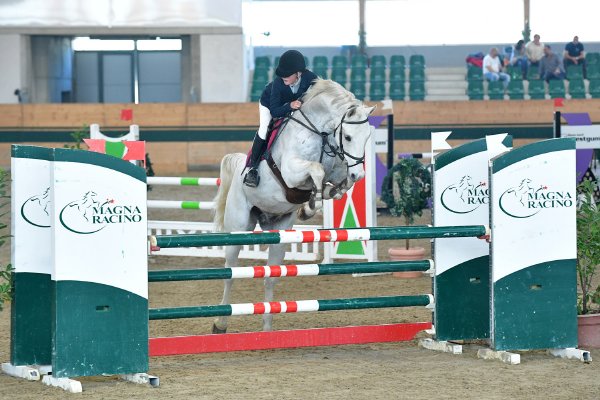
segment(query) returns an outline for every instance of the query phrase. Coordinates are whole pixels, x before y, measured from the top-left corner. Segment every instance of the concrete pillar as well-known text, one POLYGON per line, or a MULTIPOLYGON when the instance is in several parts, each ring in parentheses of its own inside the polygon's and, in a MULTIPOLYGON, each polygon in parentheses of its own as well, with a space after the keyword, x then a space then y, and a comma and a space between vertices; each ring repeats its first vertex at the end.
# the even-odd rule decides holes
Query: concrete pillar
POLYGON ((33 79, 32 102, 39 103, 62 103, 63 92, 68 93, 72 91, 72 62, 73 58, 71 46, 70 38, 57 36, 36 36, 32 39, 33 69, 33 79))
POLYGON ((182 53, 181 51, 182 77, 181 87, 182 93, 182 101, 188 103, 196 103, 200 101, 200 35, 196 34, 182 37, 182 53))
POLYGON ((199 39, 200 61, 200 102, 246 102, 248 92, 247 83, 247 72, 243 36, 241 32, 231 34, 202 34, 199 39))
POLYGON ((22 92, 22 98, 24 102, 28 101, 31 84, 30 83, 31 74, 29 73, 31 62, 29 46, 29 36, 16 34, 0 34, 0 53, 4 60, 0 65, 0 103, 18 103, 18 96, 13 93, 18 89, 22 92))

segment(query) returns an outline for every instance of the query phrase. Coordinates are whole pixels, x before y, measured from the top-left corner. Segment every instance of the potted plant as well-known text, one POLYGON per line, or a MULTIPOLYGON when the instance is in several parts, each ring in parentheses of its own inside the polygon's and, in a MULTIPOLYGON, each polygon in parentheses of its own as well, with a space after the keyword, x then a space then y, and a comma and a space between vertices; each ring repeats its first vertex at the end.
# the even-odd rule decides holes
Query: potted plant
POLYGON ((595 278, 597 270, 600 266, 600 207, 594 202, 594 192, 598 184, 590 180, 584 180, 578 187, 580 193, 577 214, 577 270, 580 293, 578 300, 578 341, 580 347, 600 347, 600 286, 595 278))
MULTIPOLYGON (((416 216, 421 216, 424 209, 429 206, 431 193, 431 172, 421 162, 413 158, 407 158, 399 161, 390 169, 383 181, 381 198, 387 205, 391 215, 404 218, 405 226, 413 224, 416 216)), ((410 248, 410 240, 406 238, 404 248, 390 248, 388 252, 392 260, 413 260, 424 259, 425 249, 421 247, 410 248)), ((419 272, 397 272, 392 275, 399 277, 418 277, 423 275, 419 272)))

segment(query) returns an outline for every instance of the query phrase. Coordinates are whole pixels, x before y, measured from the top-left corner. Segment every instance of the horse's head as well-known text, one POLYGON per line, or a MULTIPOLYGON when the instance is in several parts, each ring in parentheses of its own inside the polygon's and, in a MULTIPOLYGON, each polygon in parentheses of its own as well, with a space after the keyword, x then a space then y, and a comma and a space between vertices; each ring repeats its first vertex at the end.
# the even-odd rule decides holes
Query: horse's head
POLYGON ((363 167, 366 143, 370 136, 373 129, 368 121, 368 117, 376 107, 369 107, 362 105, 353 106, 345 113, 340 123, 338 135, 338 143, 348 164, 348 177, 352 182, 356 182, 363 178, 365 173, 363 167))
POLYGON ((317 124, 322 131, 334 133, 330 138, 330 145, 334 147, 334 151, 338 157, 343 156, 344 160, 348 166, 348 178, 352 184, 365 176, 363 166, 366 143, 370 136, 372 129, 368 121, 368 117, 376 107, 365 107, 361 101, 357 100, 354 95, 339 84, 330 80, 316 79, 311 87, 303 97, 303 108, 317 124))

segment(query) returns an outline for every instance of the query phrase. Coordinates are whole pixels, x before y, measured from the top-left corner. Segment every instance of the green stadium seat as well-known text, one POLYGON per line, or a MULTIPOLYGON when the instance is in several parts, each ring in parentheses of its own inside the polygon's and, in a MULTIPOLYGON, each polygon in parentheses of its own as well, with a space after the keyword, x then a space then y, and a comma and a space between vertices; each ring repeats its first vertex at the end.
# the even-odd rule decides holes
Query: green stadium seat
POLYGON ((331 76, 330 79, 341 84, 342 86, 346 86, 347 80, 346 68, 333 68, 331 72, 331 76))
POLYGON ((404 69, 406 64, 405 56, 401 55, 392 55, 390 59, 390 68, 400 68, 404 69))
POLYGON ((370 68, 383 68, 385 69, 387 63, 384 55, 373 55, 370 60, 370 68))
POLYGON ((564 80, 553 79, 549 81, 549 93, 551 98, 564 98, 565 96, 565 89, 564 80))
POLYGON ((567 80, 578 79, 583 79, 583 67, 580 65, 571 65, 567 67, 566 76, 567 80))
POLYGON ((527 79, 531 81, 532 80, 540 79, 539 72, 539 67, 537 66, 530 65, 528 69, 527 75, 527 79))
POLYGON ((587 72, 587 79, 591 81, 592 80, 600 80, 600 64, 592 64, 594 65, 590 65, 586 66, 587 72))
POLYGON ((270 60, 268 56, 261 56, 255 58, 255 69, 267 69, 267 70, 271 67, 271 63, 270 60))
POLYGON ((328 69, 329 65, 328 57, 324 56, 314 56, 313 59, 312 68, 313 66, 313 71, 317 69, 328 69))
POLYGON ((335 68, 342 68, 346 69, 348 66, 347 61, 347 57, 337 55, 333 57, 332 62, 332 67, 335 68))
POLYGON ((313 67, 312 71, 318 76, 321 78, 326 79, 328 79, 328 68, 318 67, 313 67))
POLYGON ((472 80, 468 82, 467 93, 468 96, 470 100, 483 100, 484 98, 484 92, 483 81, 481 80, 472 80))
POLYGON ((520 80, 512 80, 509 83, 508 87, 508 91, 509 99, 514 100, 519 100, 524 99, 524 87, 522 79, 520 80))
POLYGON ((423 101, 425 98, 425 86, 424 81, 411 81, 409 87, 409 97, 411 101, 423 101))
POLYGON ((409 79, 411 82, 414 81, 425 81, 425 73, 424 69, 417 67, 418 68, 413 68, 411 67, 409 71, 409 79))
POLYGON ((404 82, 406 80, 404 68, 392 67, 390 67, 390 74, 389 78, 390 82, 395 81, 400 81, 404 82))
POLYGON ((352 83, 356 82, 360 82, 362 83, 366 82, 366 71, 364 68, 358 67, 353 67, 351 70, 350 79, 352 83))
POLYGON ((572 79, 570 80, 569 81, 569 93, 572 99, 584 99, 586 98, 585 93, 585 87, 583 79, 572 79))
POLYGON ((263 86, 269 81, 269 71, 265 69, 255 69, 252 80, 254 85, 254 83, 256 83, 263 86))
POLYGON ((264 90, 265 85, 253 84, 251 90, 250 95, 250 99, 253 103, 259 100, 264 90))
POLYGON ((355 96, 358 99, 363 101, 366 96, 366 92, 365 83, 363 82, 352 82, 350 90, 355 96))
POLYGON ((384 99, 385 97, 385 86, 384 82, 371 82, 370 87, 369 93, 369 97, 371 101, 380 101, 384 99))
POLYGON ((545 90, 544 81, 542 80, 537 79, 535 80, 529 80, 528 93, 531 99, 545 99, 545 90))
POLYGON ((467 80, 470 81, 482 81, 483 79, 483 73, 482 68, 473 65, 469 65, 467 68, 467 80))
POLYGON ((587 52, 585 58, 586 62, 586 66, 596 65, 600 65, 600 53, 594 52, 589 52, 588 54, 587 52))
POLYGON ((415 54, 414 54, 410 56, 409 60, 409 64, 411 68, 414 66, 420 66, 424 68, 425 66, 425 59, 423 55, 415 54))
POLYGON ((280 56, 276 56, 274 59, 273 65, 276 69, 279 64, 280 56))
POLYGON ((523 80, 523 76, 522 69, 519 67, 509 65, 506 72, 508 73, 511 78, 511 81, 522 80, 523 80))
POLYGON ((368 61, 366 55, 362 55, 358 54, 360 55, 354 55, 351 60, 351 67, 354 68, 367 68, 367 63, 368 61))
POLYGON ((385 71, 385 67, 371 67, 370 72, 370 81, 371 83, 376 82, 385 82, 386 78, 385 71))
POLYGON ((487 90, 489 99, 492 100, 503 100, 504 98, 504 85, 502 81, 492 81, 488 83, 488 88, 487 90))
POLYGON ((592 98, 600 98, 600 79, 598 80, 590 80, 589 83, 589 92, 592 98))
POLYGON ((404 101, 406 95, 405 84, 403 80, 401 81, 391 81, 390 84, 390 98, 393 100, 397 100, 404 101))

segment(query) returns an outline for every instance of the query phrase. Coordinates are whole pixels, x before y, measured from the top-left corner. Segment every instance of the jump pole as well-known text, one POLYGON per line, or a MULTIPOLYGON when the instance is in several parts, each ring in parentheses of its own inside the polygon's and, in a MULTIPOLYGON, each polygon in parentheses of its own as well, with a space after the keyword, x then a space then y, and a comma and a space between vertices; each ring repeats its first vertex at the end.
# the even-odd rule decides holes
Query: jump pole
POLYGON ((221 181, 220 178, 200 177, 147 177, 147 184, 151 185, 186 186, 220 186, 221 181))
POLYGON ((199 210, 212 210, 214 207, 214 202, 200 201, 183 201, 161 200, 147 200, 147 207, 150 209, 176 209, 199 210))
POLYGON ((175 235, 151 236, 151 245, 160 248, 183 247, 193 247, 223 245, 241 245, 264 244, 297 243, 325 242, 384 240, 389 240, 431 238, 482 237, 489 234, 489 229, 482 225, 472 225, 470 226, 446 226, 442 227, 422 226, 396 227, 383 227, 344 229, 321 229, 302 231, 289 230, 283 231, 226 233, 216 233, 201 235, 175 235))
POLYGON ((277 277, 316 276, 362 273, 378 273, 412 271, 428 272, 433 270, 433 260, 417 260, 415 261, 367 262, 359 263, 319 264, 284 265, 259 266, 224 268, 209 268, 149 271, 148 276, 148 282, 165 282, 199 280, 235 279, 254 278, 277 277))
POLYGON ((390 296, 312 300, 267 302, 198 306, 149 309, 149 320, 216 317, 216 316, 253 315, 327 311, 365 309, 397 307, 428 306, 434 304, 433 295, 424 294, 411 296, 390 296))

